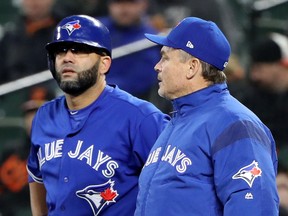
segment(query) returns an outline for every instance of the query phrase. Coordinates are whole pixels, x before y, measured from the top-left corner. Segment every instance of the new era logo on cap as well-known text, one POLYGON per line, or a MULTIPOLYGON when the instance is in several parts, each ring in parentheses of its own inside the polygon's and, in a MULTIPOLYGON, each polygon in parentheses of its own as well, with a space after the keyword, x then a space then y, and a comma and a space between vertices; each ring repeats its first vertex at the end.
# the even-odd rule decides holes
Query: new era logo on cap
POLYGON ((194 45, 190 42, 192 41, 188 41, 186 45, 186 47, 188 47, 192 49, 193 47, 194 49, 194 45))

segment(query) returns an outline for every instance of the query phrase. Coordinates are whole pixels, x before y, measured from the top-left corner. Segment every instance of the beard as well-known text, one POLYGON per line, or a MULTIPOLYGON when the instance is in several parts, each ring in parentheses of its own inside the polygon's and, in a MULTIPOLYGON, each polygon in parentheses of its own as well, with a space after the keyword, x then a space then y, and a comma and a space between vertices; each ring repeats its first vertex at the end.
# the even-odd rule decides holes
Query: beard
POLYGON ((76 80, 70 81, 72 80, 67 81, 63 81, 59 72, 56 72, 55 80, 57 81, 58 85, 62 91, 70 95, 76 96, 80 95, 95 84, 97 81, 98 73, 99 59, 92 67, 92 68, 79 72, 76 80))

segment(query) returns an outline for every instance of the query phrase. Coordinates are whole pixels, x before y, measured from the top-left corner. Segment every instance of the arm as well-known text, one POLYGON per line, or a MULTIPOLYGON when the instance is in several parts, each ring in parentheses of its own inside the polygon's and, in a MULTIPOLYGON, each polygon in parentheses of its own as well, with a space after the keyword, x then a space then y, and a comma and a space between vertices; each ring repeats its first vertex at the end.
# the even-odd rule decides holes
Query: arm
POLYGON ((260 215, 278 215, 278 207, 279 203, 276 185, 276 178, 277 160, 275 144, 271 134, 255 124, 248 121, 241 121, 229 126, 218 138, 213 147, 214 157, 214 177, 216 188, 216 192, 224 207, 224 215, 260 215))
POLYGON ((32 213, 33 216, 46 216, 48 215, 48 211, 46 203, 46 190, 43 184, 42 184, 35 182, 31 182, 33 183, 29 183, 30 193, 30 198, 32 213))
POLYGON ((164 115, 161 113, 155 113, 150 115, 149 115, 142 119, 141 123, 138 128, 137 135, 135 136, 134 143, 134 151, 136 154, 138 158, 139 165, 142 169, 142 167, 147 159, 150 151, 152 147, 161 133, 168 123, 170 119, 168 115, 164 115))

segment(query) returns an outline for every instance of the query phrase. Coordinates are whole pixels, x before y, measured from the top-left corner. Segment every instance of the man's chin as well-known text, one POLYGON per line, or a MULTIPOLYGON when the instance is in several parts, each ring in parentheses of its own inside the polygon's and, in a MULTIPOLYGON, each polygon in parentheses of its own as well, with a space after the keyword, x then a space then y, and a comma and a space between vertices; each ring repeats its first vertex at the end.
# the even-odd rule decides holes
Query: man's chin
POLYGON ((158 95, 163 98, 167 98, 165 96, 165 94, 161 89, 160 87, 158 90, 158 95))

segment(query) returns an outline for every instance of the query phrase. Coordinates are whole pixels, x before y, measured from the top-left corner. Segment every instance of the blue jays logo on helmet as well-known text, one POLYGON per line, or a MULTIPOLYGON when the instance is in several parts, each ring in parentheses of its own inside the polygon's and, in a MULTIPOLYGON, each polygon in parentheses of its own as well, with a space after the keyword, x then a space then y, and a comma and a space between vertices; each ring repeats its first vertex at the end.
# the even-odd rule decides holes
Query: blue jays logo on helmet
POLYGON ((251 188, 255 179, 260 176, 261 176, 262 172, 263 171, 259 168, 258 164, 259 163, 254 160, 252 163, 242 168, 234 175, 233 175, 232 179, 242 179, 246 182, 247 182, 250 187, 251 188))
POLYGON ((85 188, 76 192, 76 195, 81 198, 86 200, 89 204, 92 209, 94 216, 97 216, 105 205, 110 205, 108 204, 117 202, 115 200, 118 195, 117 191, 113 189, 114 183, 115 182, 110 180, 105 183, 100 185, 92 185, 88 186, 85 188))
POLYGON ((79 23, 81 22, 78 20, 74 20, 76 21, 72 21, 68 22, 61 27, 62 29, 66 29, 69 35, 70 35, 76 30, 81 28, 81 25, 79 23))

